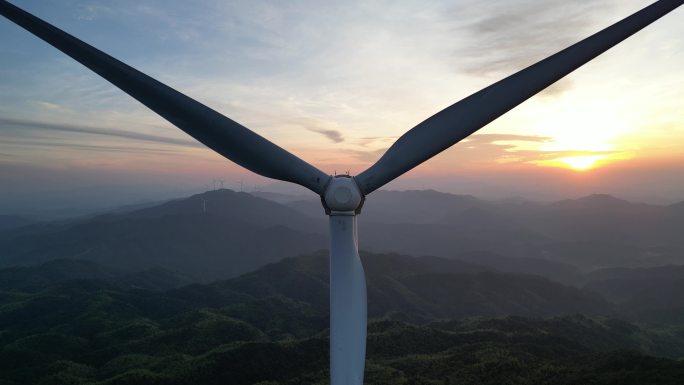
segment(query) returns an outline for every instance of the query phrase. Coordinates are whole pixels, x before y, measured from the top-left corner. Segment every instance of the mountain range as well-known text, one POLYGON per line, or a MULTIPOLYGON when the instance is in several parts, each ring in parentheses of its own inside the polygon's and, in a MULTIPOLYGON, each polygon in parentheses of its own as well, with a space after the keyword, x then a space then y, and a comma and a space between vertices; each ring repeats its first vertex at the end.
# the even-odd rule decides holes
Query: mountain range
MULTIPOLYGON (((684 267, 677 237, 684 206, 649 206, 600 195, 548 204, 519 201, 487 202, 475 198, 428 191, 380 192, 380 199, 368 201, 361 216, 363 261, 368 283, 369 317, 366 384, 679 384, 684 372, 684 267)), ((0 232, 0 336, 0 384, 236 384, 283 385, 327 383, 329 302, 326 222, 317 200, 257 196, 224 189, 162 203, 128 207, 99 215, 55 222, 15 222, 0 232)))
MULTIPOLYGON (((605 195, 594 195, 579 199, 545 204, 514 200, 491 202, 467 196, 427 191, 379 191, 368 199, 359 218, 361 228, 360 249, 378 253, 398 253, 417 256, 438 256, 470 262, 491 270, 541 275, 565 283, 582 283, 584 273, 600 268, 621 267, 649 267, 684 263, 684 239, 679 235, 684 225, 684 203, 666 206, 632 203, 605 195)), ((229 190, 216 190, 186 198, 144 207, 134 207, 70 221, 36 223, 25 226, 11 226, 0 232, 0 266, 29 265, 60 258, 75 258, 94 261, 106 266, 133 272, 156 267, 167 269, 201 282, 237 276, 286 257, 327 249, 326 219, 318 199, 284 199, 280 196, 264 195, 280 202, 229 190)))
POLYGON ((6 266, 35 264, 58 258, 74 258, 92 261, 111 267, 132 272, 157 267, 179 272, 196 280, 208 280, 238 275, 287 256, 324 249, 328 241, 323 234, 309 232, 312 222, 309 218, 288 207, 243 193, 221 190, 131 211, 115 212, 78 220, 36 224, 7 231, 0 236, 0 264, 6 266))
POLYGON ((0 231, 3 231, 15 228, 26 226, 33 222, 26 218, 20 216, 12 215, 0 215, 0 231))

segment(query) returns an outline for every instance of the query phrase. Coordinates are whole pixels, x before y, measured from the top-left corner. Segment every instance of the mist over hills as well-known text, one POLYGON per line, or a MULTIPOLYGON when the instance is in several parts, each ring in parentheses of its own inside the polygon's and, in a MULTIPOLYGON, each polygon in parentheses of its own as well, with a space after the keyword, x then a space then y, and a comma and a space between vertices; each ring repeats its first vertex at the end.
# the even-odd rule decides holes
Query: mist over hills
POLYGON ((554 281, 571 285, 579 285, 585 282, 586 278, 585 274, 578 268, 569 264, 538 258, 530 258, 522 257, 512 258, 489 252, 482 251, 480 252, 468 252, 456 255, 456 260, 465 261, 479 265, 500 272, 526 274, 536 275, 548 278, 554 281))
POLYGON ((600 269, 589 274, 585 287, 590 290, 617 304, 623 314, 631 318, 661 324, 678 324, 684 322, 684 266, 661 266, 650 268, 620 268, 600 269))
MULTIPOLYGON (((537 274, 562 282, 576 284, 583 281, 582 273, 601 267, 644 267, 684 263, 684 239, 678 235, 684 223, 684 212, 679 205, 663 206, 632 203, 604 195, 593 195, 580 199, 544 204, 515 200, 489 202, 470 197, 429 191, 379 191, 368 199, 359 218, 361 228, 360 249, 378 253, 392 252, 417 256, 431 255, 463 260, 498 271, 537 274)), ((327 248, 327 225, 318 198, 291 201, 279 195, 274 197, 282 203, 230 190, 217 190, 151 206, 135 207, 71 221, 41 223, 10 228, 0 232, 0 266, 35 264, 57 258, 78 258, 129 271, 136 271, 157 267, 175 271, 196 280, 205 281, 236 276, 289 256, 309 253, 327 248)))
MULTIPOLYGON (((538 276, 500 273, 496 273, 476 265, 435 257, 412 257, 393 254, 373 254, 363 253, 362 257, 368 282, 370 316, 376 318, 399 318, 419 322, 436 319, 447 319, 477 316, 498 316, 513 315, 543 317, 581 313, 589 315, 611 315, 615 312, 613 306, 596 294, 560 284, 538 276)), ((7 292, 37 292, 52 287, 61 287, 75 282, 96 281, 122 290, 139 289, 162 291, 171 290, 172 295, 181 298, 192 298, 195 305, 217 306, 278 297, 305 304, 323 317, 327 317, 329 304, 329 282, 327 253, 320 252, 309 255, 287 258, 238 277, 206 284, 192 284, 185 278, 167 270, 155 269, 134 273, 125 273, 107 268, 94 262, 66 259, 49 261, 37 266, 0 268, 0 290, 7 292), (199 291, 203 294, 194 298, 199 291)))
MULTIPOLYGON (((374 317, 394 317, 414 321, 424 319, 511 315, 534 316, 548 316, 577 313, 611 315, 612 305, 596 295, 559 284, 537 276, 494 273, 476 265, 434 257, 413 258, 399 255, 371 254, 363 253, 362 257, 368 283, 369 316, 374 317)), ((312 255, 287 259, 231 280, 218 282, 213 286, 222 292, 249 292, 251 296, 262 297, 284 295, 294 300, 308 303, 326 314, 328 307, 328 261, 325 252, 312 255)))
POLYGON ((243 193, 220 190, 137 210, 113 213, 68 223, 51 223, 25 227, 6 232, 0 240, 0 247, 3 251, 1 261, 3 266, 32 264, 56 258, 76 258, 99 262, 105 265, 129 271, 136 271, 157 266, 182 273, 195 279, 203 280, 234 276, 287 256, 325 248, 327 241, 324 235, 305 232, 310 228, 321 228, 309 219, 289 208, 243 193))
POLYGON ((20 227, 26 226, 33 222, 29 219, 21 216, 11 215, 0 215, 0 231, 3 231, 20 227))
MULTIPOLYGON (((684 240, 680 235, 684 222, 684 211, 681 204, 662 206, 628 202, 605 194, 597 194, 578 199, 545 204, 519 200, 509 200, 493 202, 483 201, 471 196, 428 191, 378 191, 365 203, 359 222, 363 228, 360 241, 364 248, 375 251, 399 251, 416 255, 434 255, 452 257, 457 253, 485 251, 509 257, 535 258, 560 262, 576 266, 586 271, 601 267, 652 266, 684 262, 684 240)), ((290 202, 289 206, 309 215, 314 214, 315 201, 290 202)))
POLYGON ((190 279, 176 273, 160 268, 155 268, 131 273, 108 268, 91 261, 72 259, 55 259, 36 266, 18 266, 0 269, 0 291, 37 292, 46 288, 66 282, 80 280, 94 280, 106 282, 123 289, 167 290, 183 286, 192 283, 190 279))
MULTIPOLYGON (((684 323, 684 270, 682 266, 639 269, 604 269, 584 276, 583 288, 567 286, 537 275, 498 272, 488 266, 437 257, 412 257, 393 254, 376 254, 362 253, 368 284, 369 316, 376 318, 387 318, 419 323, 437 319, 458 319, 466 317, 496 317, 512 315, 531 317, 545 317, 576 314, 591 316, 621 317, 635 321, 663 325, 684 323)), ((326 318, 328 313, 328 261, 325 252, 285 259, 232 279, 202 285, 192 284, 192 279, 158 267, 132 273, 106 267, 91 261, 68 259, 52 260, 37 266, 0 268, 0 293, 23 292, 35 293, 70 282, 96 281, 119 290, 173 290, 173 296, 200 306, 224 306, 247 301, 269 301, 273 298, 287 298, 288 303, 304 304, 320 318, 326 318)))

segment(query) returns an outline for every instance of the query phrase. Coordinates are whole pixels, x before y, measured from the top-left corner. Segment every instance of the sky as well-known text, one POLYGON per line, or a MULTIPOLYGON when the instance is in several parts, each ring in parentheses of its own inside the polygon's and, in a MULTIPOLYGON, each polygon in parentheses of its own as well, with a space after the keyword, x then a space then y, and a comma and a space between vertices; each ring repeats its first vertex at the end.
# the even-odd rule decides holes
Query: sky
MULTIPOLYGON (((55 0, 14 0, 13 3, 248 127, 324 171, 359 173, 372 164, 399 136, 429 116, 488 85, 570 45, 651 3, 639 0, 346 1, 221 1, 123 0, 109 1, 55 0)), ((665 204, 684 200, 684 10, 679 8, 466 139, 391 183, 388 189, 431 189, 498 199, 511 196, 540 200, 571 198, 593 193, 609 193, 631 200, 665 204)), ((0 17, 0 200, 0 212, 29 205, 66 205, 56 197, 120 204, 195 192, 223 184, 227 188, 302 192, 254 175, 209 150, 79 64, 5 19, 0 17)))

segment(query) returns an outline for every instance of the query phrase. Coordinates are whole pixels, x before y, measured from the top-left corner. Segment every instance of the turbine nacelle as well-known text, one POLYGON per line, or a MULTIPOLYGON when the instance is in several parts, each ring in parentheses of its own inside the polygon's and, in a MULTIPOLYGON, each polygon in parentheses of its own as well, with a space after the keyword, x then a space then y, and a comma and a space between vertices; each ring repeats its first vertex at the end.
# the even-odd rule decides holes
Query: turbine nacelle
POLYGON ((333 176, 327 185, 324 192, 321 196, 321 200, 327 215, 355 215, 359 213, 364 202, 365 198, 353 177, 345 174, 333 176))

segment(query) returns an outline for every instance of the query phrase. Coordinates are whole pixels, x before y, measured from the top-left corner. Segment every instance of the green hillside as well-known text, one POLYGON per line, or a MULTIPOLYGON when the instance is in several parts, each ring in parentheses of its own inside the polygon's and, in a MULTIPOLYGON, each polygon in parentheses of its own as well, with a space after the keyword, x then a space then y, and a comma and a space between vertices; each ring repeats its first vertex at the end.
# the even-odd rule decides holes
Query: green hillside
MULTIPOLYGON (((328 380, 327 299, 327 261, 322 254, 288 259, 231 280, 159 290, 131 285, 132 277, 90 263, 59 261, 32 268, 0 270, 0 384, 326 384, 328 380)), ((684 355, 684 335, 661 330, 649 330, 602 314, 597 310, 611 306, 599 297, 537 277, 483 272, 475 265, 435 258, 412 258, 395 255, 363 255, 368 273, 371 315, 366 376, 368 384, 677 384, 684 375, 684 364, 676 359, 684 355), (468 298, 478 298, 469 306, 468 298), (575 313, 595 313, 592 317, 575 313)), ((152 282, 168 282, 169 271, 153 270, 141 275, 152 282)))

